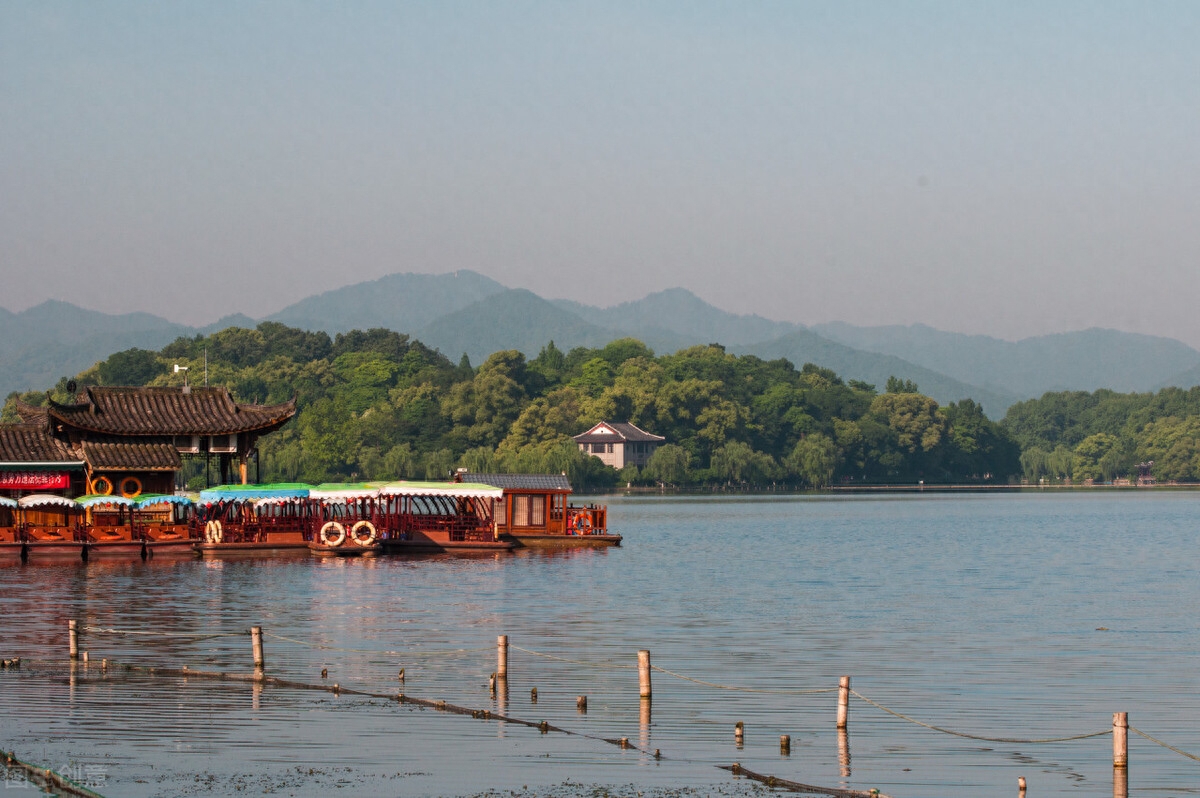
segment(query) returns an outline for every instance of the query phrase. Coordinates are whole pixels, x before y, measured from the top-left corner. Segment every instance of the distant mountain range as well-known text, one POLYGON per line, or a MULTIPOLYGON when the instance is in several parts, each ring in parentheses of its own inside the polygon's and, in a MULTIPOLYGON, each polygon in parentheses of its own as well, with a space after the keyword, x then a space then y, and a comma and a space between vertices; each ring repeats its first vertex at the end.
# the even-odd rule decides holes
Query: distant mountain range
MULTIPOLYGON (((476 366, 494 351, 516 348, 533 358, 550 339, 565 351, 577 346, 599 347, 619 337, 636 337, 661 354, 698 344, 719 343, 735 353, 788 359, 798 366, 809 361, 833 370, 846 379, 864 380, 882 389, 889 375, 911 380, 940 403, 973 397, 996 419, 1013 403, 1048 391, 1112 389, 1123 392, 1156 390, 1169 384, 1186 388, 1200 384, 1200 352, 1173 339, 1098 329, 1028 338, 1017 342, 941 331, 923 325, 860 327, 838 322, 810 327, 722 311, 679 287, 603 309, 568 300, 546 300, 527 290, 510 289, 483 275, 467 270, 442 275, 396 274, 309 297, 264 319, 330 334, 379 326, 406 333, 456 359, 465 352, 476 366)), ((73 375, 114 352, 134 347, 157 349, 182 335, 203 334, 230 326, 253 326, 259 322, 239 314, 198 329, 144 313, 111 315, 52 300, 18 314, 0 308, 0 396, 15 390, 48 389, 62 376, 73 375)))

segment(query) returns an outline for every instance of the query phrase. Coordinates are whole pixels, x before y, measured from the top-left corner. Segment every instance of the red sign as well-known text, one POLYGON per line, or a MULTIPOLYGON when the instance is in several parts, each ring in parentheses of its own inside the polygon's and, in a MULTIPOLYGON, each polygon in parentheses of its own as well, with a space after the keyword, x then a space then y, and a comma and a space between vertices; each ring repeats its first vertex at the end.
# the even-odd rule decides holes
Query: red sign
POLYGON ((21 491, 65 489, 70 486, 70 472, 60 471, 0 471, 0 489, 21 491))

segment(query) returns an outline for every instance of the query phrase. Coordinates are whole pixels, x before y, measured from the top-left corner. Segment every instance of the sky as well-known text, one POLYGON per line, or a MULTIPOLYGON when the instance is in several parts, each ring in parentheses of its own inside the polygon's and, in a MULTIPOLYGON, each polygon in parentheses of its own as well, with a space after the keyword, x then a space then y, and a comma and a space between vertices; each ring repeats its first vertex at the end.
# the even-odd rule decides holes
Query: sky
POLYGON ((509 286, 604 307, 679 285, 722 309, 800 323, 907 324, 1014 339, 1097 326, 1172 337, 1200 346, 1200 2, 618 2, 71 2, 7 0, 0 4, 0 306, 16 312, 54 297, 108 312, 148 311, 183 323, 206 324, 237 311, 258 319, 312 294, 398 272, 477 271, 509 286))

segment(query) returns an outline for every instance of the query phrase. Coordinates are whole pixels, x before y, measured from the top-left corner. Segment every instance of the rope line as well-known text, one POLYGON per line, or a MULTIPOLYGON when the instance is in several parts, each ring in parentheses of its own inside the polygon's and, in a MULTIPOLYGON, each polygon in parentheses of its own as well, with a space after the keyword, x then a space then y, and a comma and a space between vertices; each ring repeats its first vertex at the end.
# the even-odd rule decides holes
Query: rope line
POLYGON ((1112 733, 1111 729, 1095 732, 1063 737, 1034 739, 991 737, 970 734, 928 724, 884 706, 853 690, 849 693, 865 702, 893 716, 931 730, 963 738, 982 741, 1002 743, 1025 744, 1037 744, 1074 741, 1107 735, 1112 733))
MULTIPOLYGON (((795 690, 778 690, 751 688, 732 686, 705 681, 691 677, 657 666, 652 665, 651 669, 676 678, 704 686, 725 690, 754 693, 789 695, 796 695, 817 694, 834 692, 839 688, 826 688, 795 690)), ((636 665, 588 662, 561 657, 519 647, 510 644, 509 649, 548 659, 588 667, 618 669, 633 669, 636 665)))
POLYGON ((264 630, 263 636, 286 642, 323 650, 373 654, 383 654, 408 657, 435 656, 455 656, 467 653, 489 650, 491 647, 477 648, 468 648, 443 651, 404 651, 349 648, 333 646, 310 642, 271 633, 264 630))
POLYGON ((249 631, 218 633, 197 633, 127 630, 112 628, 86 626, 81 628, 82 631, 100 634, 107 634, 133 636, 146 636, 198 640, 204 640, 225 637, 249 636, 249 631))
POLYGON ((1153 737, 1130 725, 1128 729, 1150 741, 1165 748, 1192 760, 1200 762, 1200 756, 1194 755, 1177 748, 1153 737))
POLYGON ((825 688, 790 690, 780 690, 762 689, 730 686, 704 681, 690 677, 656 666, 651 665, 651 669, 676 678, 702 685, 719 689, 734 691, 754 693, 789 695, 805 695, 835 692, 840 688, 825 688))
POLYGON ((522 648, 510 644, 509 649, 544 658, 567 663, 596 668, 625 669, 635 668, 635 665, 625 665, 613 663, 601 663, 580 661, 557 656, 522 648))

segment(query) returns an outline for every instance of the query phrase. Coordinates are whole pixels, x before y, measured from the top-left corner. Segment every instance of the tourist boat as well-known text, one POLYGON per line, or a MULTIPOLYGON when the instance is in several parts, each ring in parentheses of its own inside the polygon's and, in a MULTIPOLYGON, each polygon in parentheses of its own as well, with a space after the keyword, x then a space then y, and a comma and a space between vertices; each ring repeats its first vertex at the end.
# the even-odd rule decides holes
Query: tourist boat
POLYGON ((16 500, 6 497, 0 497, 0 559, 20 558, 23 546, 17 522, 17 513, 19 505, 16 500))
POLYGON ((144 542, 135 530, 134 523, 135 499, 120 495, 95 494, 80 497, 74 500, 83 512, 83 535, 86 541, 86 558, 119 556, 145 558, 147 554, 144 542))
POLYGON ((194 510, 194 503, 190 497, 174 494, 143 494, 134 500, 134 519, 137 532, 144 543, 146 557, 190 555, 194 553, 193 545, 201 540, 194 535, 192 526, 189 522, 194 510))
POLYGON ((21 544, 19 555, 22 561, 31 560, 67 559, 86 560, 88 556, 88 548, 81 521, 82 509, 74 500, 53 494, 34 494, 17 499, 16 523, 17 536, 21 544))
POLYGON ((455 480, 489 486, 502 492, 503 499, 495 509, 495 527, 498 540, 507 540, 518 547, 620 546, 623 536, 607 531, 607 508, 601 504, 571 505, 567 501, 573 491, 565 474, 484 474, 459 470, 455 480))
POLYGON ((381 512, 379 490, 377 486, 365 483, 352 484, 323 484, 309 490, 308 501, 311 508, 312 524, 315 530, 308 544, 309 551, 319 556, 377 556, 383 548, 380 527, 384 521, 381 512))
POLYGON ((311 503, 307 500, 311 486, 291 483, 260 485, 225 485, 201 491, 191 523, 194 535, 199 538, 192 547, 202 556, 245 553, 258 554, 269 552, 307 552, 312 537, 311 524, 311 503))
POLYGON ((401 481, 381 485, 379 506, 386 530, 382 543, 385 552, 430 551, 464 552, 473 551, 509 551, 513 546, 512 542, 498 537, 493 510, 503 497, 503 490, 487 485, 470 483, 401 481))

